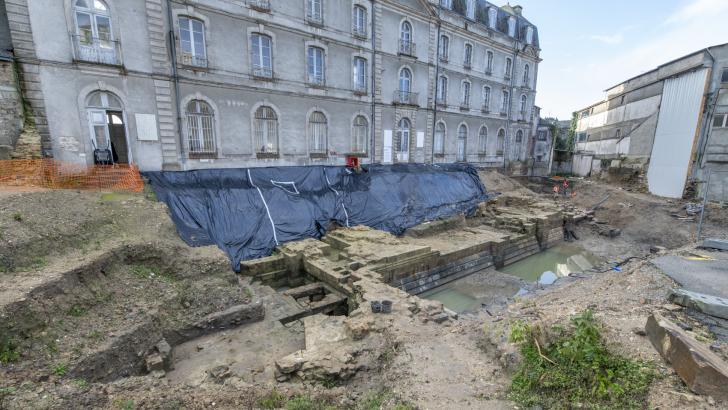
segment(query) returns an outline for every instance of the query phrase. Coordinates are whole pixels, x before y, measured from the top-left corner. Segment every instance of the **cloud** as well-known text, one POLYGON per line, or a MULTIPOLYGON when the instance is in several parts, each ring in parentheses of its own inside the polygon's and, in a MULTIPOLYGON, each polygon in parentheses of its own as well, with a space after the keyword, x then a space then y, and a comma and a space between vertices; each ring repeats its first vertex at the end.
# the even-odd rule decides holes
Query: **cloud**
POLYGON ((623 33, 618 33, 613 35, 591 35, 590 38, 597 41, 610 45, 614 45, 622 43, 624 39, 623 33))
POLYGON ((710 15, 714 15, 728 10, 728 3, 724 0, 695 0, 672 13, 664 22, 665 25, 680 23, 692 20, 710 15))

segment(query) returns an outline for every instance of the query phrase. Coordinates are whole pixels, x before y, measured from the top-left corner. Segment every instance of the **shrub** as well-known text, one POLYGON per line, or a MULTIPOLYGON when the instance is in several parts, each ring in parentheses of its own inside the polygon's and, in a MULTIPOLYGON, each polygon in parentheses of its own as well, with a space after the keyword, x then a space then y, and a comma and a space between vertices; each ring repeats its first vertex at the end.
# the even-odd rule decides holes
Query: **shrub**
POLYGON ((525 407, 540 406, 547 408, 570 408, 579 407, 597 409, 608 408, 633 409, 642 408, 650 385, 656 373, 647 363, 626 358, 610 352, 600 334, 600 329, 590 309, 571 318, 572 327, 562 332, 550 346, 540 346, 533 327, 520 322, 513 325, 509 340, 518 344, 523 361, 513 379, 508 395, 509 399, 513 400, 525 407))

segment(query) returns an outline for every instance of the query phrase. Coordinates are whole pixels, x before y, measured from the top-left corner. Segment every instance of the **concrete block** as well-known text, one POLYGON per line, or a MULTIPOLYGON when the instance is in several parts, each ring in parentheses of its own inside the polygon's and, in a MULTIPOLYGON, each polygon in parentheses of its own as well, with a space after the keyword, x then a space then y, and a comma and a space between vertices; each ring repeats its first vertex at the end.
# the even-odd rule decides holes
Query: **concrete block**
POLYGON ((673 323, 657 313, 653 313, 648 319, 645 330, 652 344, 655 348, 673 368, 691 390, 698 394, 711 396, 717 400, 724 401, 728 400, 728 390, 724 387, 728 385, 728 367, 725 362, 708 348, 695 340, 673 323))
POLYGON ((682 306, 694 309, 711 316, 728 319, 728 300, 718 297, 690 291, 683 289, 673 289, 669 297, 672 302, 682 306))
POLYGON ((723 250, 728 250, 728 240, 725 240, 713 238, 706 238, 703 242, 702 246, 703 248, 707 248, 723 250))

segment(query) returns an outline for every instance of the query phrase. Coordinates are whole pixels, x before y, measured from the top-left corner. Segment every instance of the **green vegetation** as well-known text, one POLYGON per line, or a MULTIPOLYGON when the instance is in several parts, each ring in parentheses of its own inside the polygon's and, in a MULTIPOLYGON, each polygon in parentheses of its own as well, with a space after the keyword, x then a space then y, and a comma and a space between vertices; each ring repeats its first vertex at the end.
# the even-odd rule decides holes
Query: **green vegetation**
POLYGON ((0 341, 0 363, 5 364, 17 361, 20 355, 19 356, 18 348, 15 342, 11 338, 4 336, 0 341))
MULTIPOLYGON (((276 389, 274 389, 265 396, 258 400, 258 405, 264 409, 308 410, 336 410, 340 408, 331 404, 325 400, 315 399, 307 395, 298 395, 288 398, 276 389)), ((349 410, 379 410, 383 408, 394 410, 411 410, 414 408, 408 404, 395 400, 393 395, 390 390, 382 389, 370 393, 349 410)))
POLYGON ((87 310, 83 307, 78 305, 74 305, 68 310, 68 315, 75 317, 79 317, 84 316, 87 312, 87 310))
POLYGON ((169 282, 175 282, 176 278, 171 275, 161 272, 159 268, 155 266, 149 266, 141 264, 137 264, 130 267, 131 273, 141 279, 158 279, 169 282))
POLYGON ((538 330, 522 322, 515 323, 511 328, 510 341, 519 344, 523 361, 512 382, 508 397, 525 407, 541 406, 545 408, 635 409, 642 408, 650 385, 656 373, 647 363, 633 360, 614 354, 608 350, 600 334, 600 329, 593 316, 592 310, 587 310, 571 319, 572 326, 568 329, 554 327, 557 337, 555 341, 547 346, 541 346, 538 341, 538 330))
POLYGON ((135 409, 135 404, 133 400, 129 399, 116 399, 113 403, 115 407, 119 408, 123 410, 131 410, 135 409))
POLYGON ((80 389, 84 390, 88 388, 89 384, 85 379, 74 379, 73 382, 74 385, 80 389))
POLYGON ((276 409, 280 408, 284 405, 286 401, 286 397, 276 389, 273 389, 270 393, 258 400, 258 405, 265 409, 276 409))
POLYGON ((21 214, 19 213, 14 213, 12 216, 13 220, 18 222, 22 222, 23 220, 23 218, 21 214))
POLYGON ((328 405, 326 402, 319 400, 313 400, 308 396, 300 395, 294 397, 287 401, 285 408, 287 410, 336 410, 335 406, 328 405))
POLYGON ((67 371, 67 367, 65 363, 58 363, 53 367, 52 372, 54 375, 59 376, 61 377, 66 375, 68 370, 67 371))

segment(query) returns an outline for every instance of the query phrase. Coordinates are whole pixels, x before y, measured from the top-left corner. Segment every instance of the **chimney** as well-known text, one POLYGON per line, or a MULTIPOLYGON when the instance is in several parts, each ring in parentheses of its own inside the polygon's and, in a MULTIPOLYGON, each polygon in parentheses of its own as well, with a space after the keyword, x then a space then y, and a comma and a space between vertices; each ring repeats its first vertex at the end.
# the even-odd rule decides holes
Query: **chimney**
POLYGON ((523 7, 519 5, 514 5, 516 6, 512 6, 512 8, 516 15, 521 16, 522 14, 523 7))

